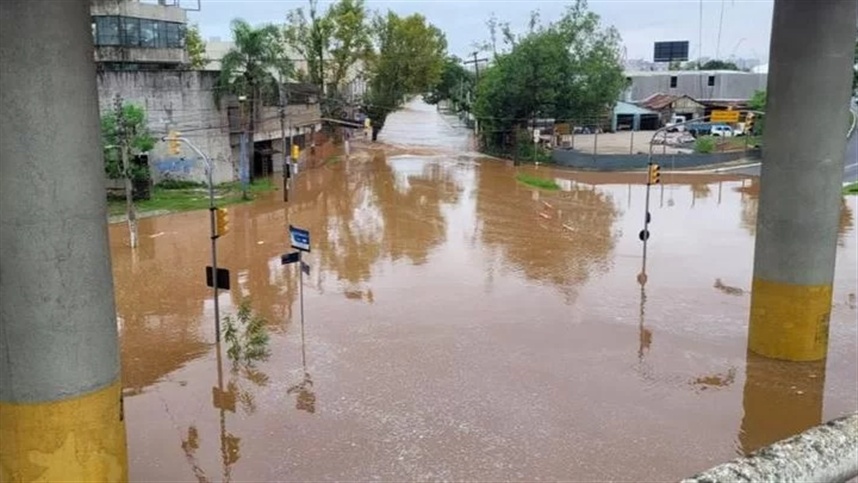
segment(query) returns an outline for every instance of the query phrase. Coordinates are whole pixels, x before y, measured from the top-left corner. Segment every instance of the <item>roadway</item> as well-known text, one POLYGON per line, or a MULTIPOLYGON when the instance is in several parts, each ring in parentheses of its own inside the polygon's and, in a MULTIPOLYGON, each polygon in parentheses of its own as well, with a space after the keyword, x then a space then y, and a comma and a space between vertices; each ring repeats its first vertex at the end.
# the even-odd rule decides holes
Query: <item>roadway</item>
MULTIPOLYGON (((854 134, 848 139, 845 160, 843 184, 858 182, 858 134, 854 134)), ((760 172, 761 166, 759 162, 752 165, 742 166, 734 168, 727 168, 719 170, 721 172, 729 172, 732 174, 741 174, 751 176, 760 176, 760 172)))

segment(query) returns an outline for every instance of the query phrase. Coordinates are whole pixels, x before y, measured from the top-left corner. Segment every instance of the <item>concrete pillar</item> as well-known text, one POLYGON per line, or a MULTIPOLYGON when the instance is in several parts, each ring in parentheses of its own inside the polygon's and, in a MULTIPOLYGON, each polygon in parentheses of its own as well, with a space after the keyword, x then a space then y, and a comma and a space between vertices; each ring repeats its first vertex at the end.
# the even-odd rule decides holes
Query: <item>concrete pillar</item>
POLYGON ((116 317, 107 231, 105 191, 89 4, 88 0, 3 0, 0 9, 0 161, 0 343, 0 481, 127 481, 125 433, 122 409, 116 317))
POLYGON ((770 54, 766 121, 749 330, 749 349, 762 356, 795 361, 819 360, 826 357, 837 231, 840 208, 845 149, 844 130, 847 122, 858 3, 854 0, 775 0, 770 54))

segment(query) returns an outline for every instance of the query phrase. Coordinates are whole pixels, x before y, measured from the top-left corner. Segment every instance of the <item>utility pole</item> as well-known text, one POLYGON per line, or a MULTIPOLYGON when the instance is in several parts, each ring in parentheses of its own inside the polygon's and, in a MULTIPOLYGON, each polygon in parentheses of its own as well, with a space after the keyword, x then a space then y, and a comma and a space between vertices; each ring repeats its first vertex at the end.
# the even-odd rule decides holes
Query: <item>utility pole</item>
MULTIPOLYGON (((486 62, 490 59, 486 58, 478 58, 478 52, 474 51, 472 54, 473 60, 463 61, 463 64, 474 64, 475 72, 475 85, 474 94, 476 91, 476 86, 479 82, 479 62, 486 62)), ((474 131, 477 135, 479 132, 479 127, 478 120, 475 119, 474 131)))
POLYGON ((776 0, 773 11, 764 150, 761 177, 748 341, 750 351, 771 358, 798 361, 820 360, 826 358, 838 229, 842 199, 842 182, 846 144, 841 127, 847 120, 854 56, 855 20, 858 15, 858 3, 853 0, 810 2, 798 0, 776 0))
POLYGON ((129 159, 129 127, 124 115, 123 102, 121 97, 118 93, 114 99, 114 106, 117 134, 118 148, 120 152, 126 201, 126 215, 130 239, 130 245, 132 249, 136 248, 138 244, 138 233, 136 215, 136 210, 133 199, 133 187, 132 174, 129 159))
POLYGON ((286 109, 288 100, 284 85, 281 81, 280 88, 280 119, 282 155, 282 178, 283 202, 289 202, 289 189, 288 184, 290 165, 288 160, 291 155, 291 146, 287 151, 286 144, 286 109))
POLYGON ((117 322, 106 215, 105 183, 89 1, 5 0, 0 3, 0 97, 0 215, 0 263, 4 274, 0 279, 0 409, 0 479, 7 481, 127 481, 128 475, 117 322))

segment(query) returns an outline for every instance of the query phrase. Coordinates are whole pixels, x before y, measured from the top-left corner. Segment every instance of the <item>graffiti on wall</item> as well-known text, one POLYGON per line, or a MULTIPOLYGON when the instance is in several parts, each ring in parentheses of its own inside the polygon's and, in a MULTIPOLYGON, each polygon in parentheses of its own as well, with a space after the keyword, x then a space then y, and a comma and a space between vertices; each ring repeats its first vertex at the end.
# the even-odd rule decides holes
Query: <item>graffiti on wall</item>
POLYGON ((195 161, 183 158, 176 157, 174 158, 164 158, 153 163, 153 166, 158 173, 162 175, 190 175, 195 161))

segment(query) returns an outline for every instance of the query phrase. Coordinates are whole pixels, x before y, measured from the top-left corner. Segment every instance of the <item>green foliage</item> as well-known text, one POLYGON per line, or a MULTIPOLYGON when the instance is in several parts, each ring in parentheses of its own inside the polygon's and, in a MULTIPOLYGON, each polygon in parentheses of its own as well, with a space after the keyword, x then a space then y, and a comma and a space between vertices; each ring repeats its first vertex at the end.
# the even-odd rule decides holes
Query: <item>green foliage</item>
POLYGON ((701 70, 731 70, 738 71, 740 70, 736 64, 732 62, 714 59, 708 61, 701 66, 701 70))
POLYGON ((120 136, 122 131, 115 111, 111 110, 103 113, 101 117, 101 133, 106 175, 112 179, 122 179, 126 177, 133 179, 148 179, 149 173, 145 166, 138 166, 132 163, 128 173, 124 172, 121 157, 121 144, 127 141, 129 157, 133 157, 150 151, 154 148, 155 140, 148 128, 145 108, 134 104, 126 103, 122 107, 122 118, 124 122, 124 138, 120 136))
POLYGON ((716 139, 711 136, 702 136, 695 139, 694 152, 701 154, 706 154, 711 153, 715 150, 716 144, 716 139))
POLYGON ((766 106, 767 92, 764 90, 756 90, 751 98, 748 103, 751 109, 757 111, 766 111, 766 106))
POLYGON ((535 176, 523 173, 519 173, 516 177, 517 180, 522 183, 535 188, 554 191, 560 189, 560 186, 552 179, 535 176))
POLYGON ((231 25, 235 46, 226 53, 221 61, 221 70, 215 87, 215 100, 219 103, 224 94, 244 95, 250 99, 251 121, 255 120, 259 104, 263 97, 277 96, 277 76, 284 80, 291 72, 292 66, 284 52, 280 37, 280 29, 272 25, 266 25, 255 28, 242 19, 234 19, 231 25))
POLYGON ((309 0, 309 7, 306 13, 302 7, 287 12, 287 23, 283 30, 283 38, 286 44, 307 62, 307 71, 298 72, 298 79, 316 85, 324 94, 321 101, 322 116, 339 118, 345 104, 344 93, 346 85, 356 65, 370 55, 371 43, 366 8, 363 0, 340 0, 330 5, 324 13, 319 12, 317 0, 309 0))
POLYGON ((843 193, 847 195, 858 195, 858 183, 853 183, 848 185, 843 188, 843 193))
MULTIPOLYGON (((150 199, 137 202, 139 212, 177 212, 209 209, 209 198, 208 191, 205 185, 186 181, 175 180, 166 180, 158 183, 152 192, 150 199)), ((240 182, 232 182, 218 185, 215 192, 219 206, 243 203, 251 200, 255 197, 244 198, 240 182)), ((252 196, 272 191, 277 188, 276 184, 269 179, 265 178, 254 181, 248 188, 252 196)), ((108 200, 108 210, 110 215, 118 215, 125 212, 125 206, 124 202, 108 200)))
POLYGON ((240 366, 252 368, 257 361, 264 361, 269 357, 270 351, 268 347, 269 335, 266 327, 267 323, 265 319, 253 313, 250 304, 250 299, 246 298, 241 300, 235 317, 229 316, 225 317, 223 322, 223 339, 228 344, 227 354, 236 369, 240 366))
POLYGON ((205 56, 206 44, 201 35, 198 25, 194 24, 187 29, 185 40, 187 53, 189 58, 189 64, 191 69, 201 69, 207 64, 208 60, 205 56))
POLYGON ((432 104, 445 100, 451 101, 456 111, 470 111, 470 98, 473 94, 473 90, 475 85, 475 75, 463 67, 460 59, 454 56, 449 56, 444 61, 443 67, 439 82, 432 90, 426 101, 432 104))
POLYGON ((479 83, 474 111, 486 136, 484 140, 487 146, 507 142, 509 133, 533 118, 549 117, 562 120, 589 119, 602 115, 613 105, 625 86, 626 81, 620 61, 620 37, 614 28, 601 29, 598 15, 588 11, 586 1, 578 0, 555 22, 545 25, 540 24, 538 14, 531 17, 529 33, 518 37, 513 36, 508 28, 504 28, 504 38, 512 48, 510 52, 498 55, 493 65, 486 70, 479 83))
POLYGON ((413 14, 403 18, 388 10, 387 15, 377 15, 373 20, 373 28, 375 51, 368 59, 370 78, 367 94, 365 98, 366 111, 373 123, 373 140, 375 140, 389 113, 399 108, 408 96, 428 91, 440 80, 446 53, 446 39, 441 31, 426 21, 422 15, 413 14))

